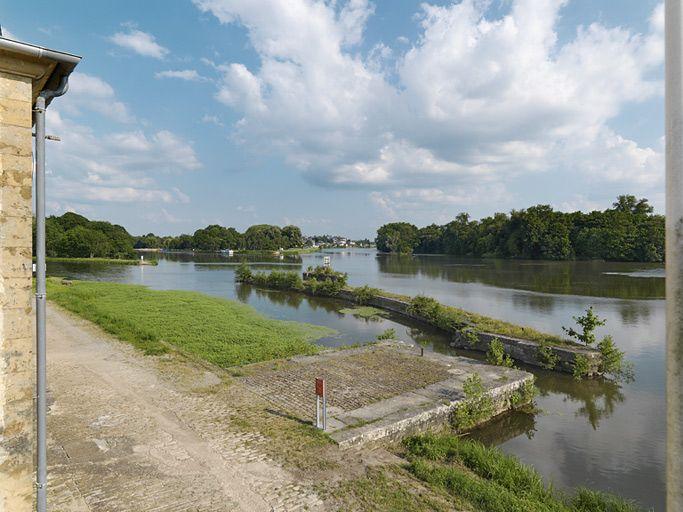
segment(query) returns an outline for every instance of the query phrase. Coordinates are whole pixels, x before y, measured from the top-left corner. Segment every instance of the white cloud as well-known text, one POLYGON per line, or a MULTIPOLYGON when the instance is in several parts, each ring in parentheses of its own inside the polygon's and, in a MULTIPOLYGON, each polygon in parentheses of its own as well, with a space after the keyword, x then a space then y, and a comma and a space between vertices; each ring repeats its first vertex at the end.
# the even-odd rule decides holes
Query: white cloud
POLYGON ((80 114, 82 110, 94 111, 116 121, 123 122, 134 122, 134 117, 124 103, 117 99, 113 88, 109 83, 98 77, 79 72, 75 72, 70 75, 69 82, 69 92, 59 103, 60 109, 73 115, 80 114))
POLYGON ((167 70, 155 73, 155 78, 159 79, 164 78, 175 78, 188 81, 203 81, 208 80, 199 74, 196 70, 192 69, 186 69, 184 70, 167 70))
POLYGON ((148 133, 141 128, 128 129, 120 131, 96 131, 79 118, 98 108, 98 102, 89 101, 94 98, 114 98, 115 94, 112 88, 100 78, 84 75, 76 79, 75 93, 70 102, 61 102, 49 109, 47 122, 51 132, 60 134, 61 142, 51 147, 48 163, 49 198, 59 211, 69 204, 79 204, 80 212, 85 205, 101 202, 128 203, 135 202, 166 203, 187 203, 191 199, 175 186, 159 186, 159 181, 169 181, 163 178, 199 169, 201 164, 191 144, 172 132, 163 129, 148 133))
POLYGON ((535 173, 578 173, 596 183, 615 183, 652 189, 662 183, 662 149, 642 146, 622 135, 609 124, 628 104, 662 95, 660 75, 663 56, 663 9, 658 5, 651 18, 649 31, 643 35, 597 23, 578 28, 573 38, 559 44, 555 26, 568 0, 511 0, 507 14, 491 18, 487 12, 488 1, 466 0, 446 6, 423 5, 419 19, 421 34, 409 49, 393 49, 380 44, 364 56, 357 49, 373 7, 365 0, 323 3, 310 0, 193 0, 200 10, 213 13, 222 23, 239 23, 247 29, 250 42, 260 58, 260 66, 251 69, 241 63, 218 65, 223 75, 216 98, 242 115, 234 127, 236 138, 262 151, 268 147, 315 182, 334 186, 359 187, 373 192, 372 199, 378 205, 416 207, 414 197, 442 204, 463 204, 467 195, 482 189, 498 191, 513 178, 535 173))
POLYGON ((201 119, 203 123, 209 124, 213 124, 220 127, 221 127, 225 126, 218 116, 214 115, 205 114, 201 119))
POLYGON ((132 26, 128 26, 128 32, 117 32, 109 38, 111 42, 121 47, 132 51, 140 55, 159 59, 163 59, 170 51, 156 42, 156 38, 151 34, 137 29, 132 26))

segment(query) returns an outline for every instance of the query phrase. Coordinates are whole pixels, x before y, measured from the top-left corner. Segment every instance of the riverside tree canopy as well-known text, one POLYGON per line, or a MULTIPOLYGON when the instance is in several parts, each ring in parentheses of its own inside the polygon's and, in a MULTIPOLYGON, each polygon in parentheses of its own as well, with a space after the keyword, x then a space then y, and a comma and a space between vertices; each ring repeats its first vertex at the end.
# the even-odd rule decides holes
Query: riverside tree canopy
POLYGON ((272 250, 301 247, 304 243, 300 229, 296 226, 286 226, 282 228, 270 225, 257 225, 251 227, 243 234, 231 227, 225 227, 214 224, 195 231, 193 235, 182 234, 178 236, 158 236, 153 233, 135 237, 130 234, 121 226, 104 221, 92 221, 79 214, 68 212, 61 216, 51 216, 46 219, 46 254, 50 257, 82 257, 115 258, 122 259, 135 257, 134 249, 147 248, 161 248, 173 250, 183 250, 214 251, 229 249, 260 250, 272 250))
MULTIPOLYGON (((51 216, 46 219, 46 255, 50 257, 71 257, 86 258, 90 257, 109 258, 135 258, 135 253, 133 249, 134 239, 122 226, 103 221, 92 221, 76 213, 68 212, 59 217, 51 216)), ((35 221, 34 223, 34 241, 35 239, 35 221)), ((33 246, 35 251, 35 242, 33 246)))
POLYGON ((664 216, 653 214, 653 209, 646 199, 638 199, 632 195, 621 195, 610 209, 588 213, 578 212, 566 213, 554 210, 550 205, 539 205, 520 210, 513 210, 510 214, 500 213, 478 220, 471 220, 468 214, 462 213, 446 225, 433 224, 419 229, 410 223, 400 222, 386 224, 378 229, 376 241, 378 250, 385 252, 435 254, 443 253, 466 257, 490 257, 565 260, 574 258, 625 261, 660 262, 664 260, 664 243, 665 237, 664 216))

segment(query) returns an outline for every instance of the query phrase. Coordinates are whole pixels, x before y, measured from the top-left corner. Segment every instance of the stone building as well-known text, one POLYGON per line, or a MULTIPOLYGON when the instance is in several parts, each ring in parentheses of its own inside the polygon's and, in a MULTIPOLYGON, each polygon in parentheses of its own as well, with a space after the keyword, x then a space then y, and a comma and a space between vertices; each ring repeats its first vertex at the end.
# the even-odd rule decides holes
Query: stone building
POLYGON ((31 283, 32 273, 32 195, 33 161, 32 114, 36 99, 43 90, 53 90, 70 74, 80 59, 76 56, 0 37, 0 512, 21 512, 33 510, 35 489, 34 448, 34 429, 35 359, 31 283))

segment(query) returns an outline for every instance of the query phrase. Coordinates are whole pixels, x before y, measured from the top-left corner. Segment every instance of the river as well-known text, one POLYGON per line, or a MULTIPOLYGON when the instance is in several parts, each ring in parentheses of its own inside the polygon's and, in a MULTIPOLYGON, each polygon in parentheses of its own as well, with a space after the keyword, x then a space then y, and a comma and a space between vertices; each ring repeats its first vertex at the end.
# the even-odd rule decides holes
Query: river
MULTIPOLYGON (((330 256, 333 269, 348 272, 350 285, 369 285, 402 294, 424 294, 455 306, 557 334, 590 304, 608 322, 597 334, 610 334, 635 365, 636 381, 620 385, 594 381, 575 382, 571 376, 534 370, 541 393, 537 400, 539 411, 534 415, 519 413, 508 416, 472 434, 485 443, 493 443, 531 465, 559 488, 585 486, 619 494, 656 510, 664 510, 665 488, 665 316, 663 266, 654 264, 590 262, 553 262, 456 259, 448 256, 404 256, 379 254, 373 250, 333 250, 294 257, 249 257, 253 269, 287 269, 299 271, 311 265, 321 264, 324 256, 330 256)), ((327 347, 369 341, 388 328, 394 328, 400 339, 416 342, 434 351, 453 352, 443 334, 396 318, 366 320, 338 312, 349 305, 336 300, 306 297, 300 294, 265 291, 234 283, 234 272, 239 258, 199 254, 161 254, 158 266, 135 266, 59 263, 48 264, 49 275, 142 284, 155 288, 192 290, 248 303, 268 316, 330 326, 339 334, 319 341, 327 347)))

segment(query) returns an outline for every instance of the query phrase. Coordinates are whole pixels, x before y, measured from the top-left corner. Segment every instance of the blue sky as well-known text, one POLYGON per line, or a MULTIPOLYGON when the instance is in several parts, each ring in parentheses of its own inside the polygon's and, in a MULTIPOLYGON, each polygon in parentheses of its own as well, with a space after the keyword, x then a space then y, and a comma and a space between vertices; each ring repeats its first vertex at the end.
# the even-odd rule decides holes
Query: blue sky
POLYGON ((254 223, 299 224, 305 233, 334 233, 371 238, 379 225, 392 220, 408 220, 420 225, 446 222, 463 210, 477 217, 543 202, 564 210, 606 208, 618 194, 631 193, 649 198, 660 212, 663 208, 662 12, 660 2, 651 0, 465 0, 461 2, 264 0, 124 1, 110 2, 3 2, 0 21, 7 36, 83 55, 69 94, 51 105, 47 129, 63 139, 48 148, 48 204, 52 214, 70 210, 122 224, 134 233, 178 234, 215 222, 242 229, 254 223))

